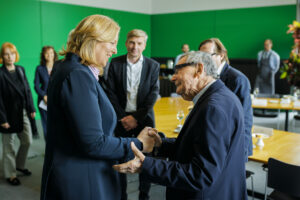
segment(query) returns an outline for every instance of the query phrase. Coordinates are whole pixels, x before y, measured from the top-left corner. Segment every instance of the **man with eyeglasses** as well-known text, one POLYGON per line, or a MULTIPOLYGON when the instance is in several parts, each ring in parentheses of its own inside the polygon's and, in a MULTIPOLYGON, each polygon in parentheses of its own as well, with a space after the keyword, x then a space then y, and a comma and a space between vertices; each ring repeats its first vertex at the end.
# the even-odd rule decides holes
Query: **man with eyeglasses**
POLYGON ((251 87, 248 78, 244 74, 230 66, 227 54, 227 50, 220 40, 216 38, 211 38, 204 41, 200 43, 199 48, 200 51, 203 51, 211 54, 212 58, 215 62, 217 67, 217 70, 219 77, 230 90, 237 95, 243 107, 244 112, 245 134, 245 162, 249 161, 248 160, 248 156, 251 156, 253 152, 252 150, 253 146, 252 141, 252 132, 251 132, 253 121, 253 112, 251 104, 251 95, 250 97, 251 87))
POLYGON ((156 139, 155 145, 159 148, 160 154, 170 159, 168 160, 163 160, 145 156, 132 144, 132 149, 135 155, 134 160, 118 165, 113 166, 116 170, 122 173, 138 173, 143 172, 151 182, 167 186, 166 197, 167 200, 181 199, 218 200, 247 200, 245 176, 244 147, 244 132, 243 109, 239 100, 224 84, 221 80, 217 80, 217 76, 216 67, 210 54, 198 51, 199 52, 190 52, 183 55, 175 67, 175 73, 171 79, 176 85, 176 92, 181 95, 183 99, 194 102, 194 106, 186 120, 177 139, 173 138, 160 139, 159 135, 154 133, 148 133, 156 139))

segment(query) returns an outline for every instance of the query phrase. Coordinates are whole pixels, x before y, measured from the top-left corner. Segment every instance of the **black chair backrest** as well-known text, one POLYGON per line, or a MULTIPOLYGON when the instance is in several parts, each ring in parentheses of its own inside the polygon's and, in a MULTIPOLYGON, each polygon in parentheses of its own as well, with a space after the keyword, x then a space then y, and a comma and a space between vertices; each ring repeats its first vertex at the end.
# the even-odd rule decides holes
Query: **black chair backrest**
POLYGON ((278 94, 270 94, 264 93, 260 93, 256 96, 262 98, 280 98, 280 95, 278 94))
POLYGON ((276 190, 296 197, 300 197, 300 166, 293 165, 271 158, 269 158, 268 163, 268 179, 267 186, 276 190))

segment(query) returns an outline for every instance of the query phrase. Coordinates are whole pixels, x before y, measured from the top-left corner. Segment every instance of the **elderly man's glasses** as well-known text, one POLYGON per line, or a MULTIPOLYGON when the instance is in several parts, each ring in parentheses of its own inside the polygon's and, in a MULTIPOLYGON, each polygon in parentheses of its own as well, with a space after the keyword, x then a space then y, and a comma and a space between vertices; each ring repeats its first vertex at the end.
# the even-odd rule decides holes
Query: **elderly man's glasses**
POLYGON ((197 64, 193 62, 189 62, 191 63, 187 63, 179 64, 174 66, 175 71, 187 66, 191 66, 197 64))

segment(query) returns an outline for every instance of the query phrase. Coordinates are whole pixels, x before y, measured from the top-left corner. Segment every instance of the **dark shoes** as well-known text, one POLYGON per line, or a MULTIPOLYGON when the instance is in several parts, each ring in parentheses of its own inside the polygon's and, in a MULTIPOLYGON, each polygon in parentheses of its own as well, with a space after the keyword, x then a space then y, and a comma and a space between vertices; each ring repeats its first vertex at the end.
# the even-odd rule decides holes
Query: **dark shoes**
POLYGON ((20 180, 16 177, 12 179, 8 178, 6 179, 8 183, 14 186, 17 186, 21 184, 20 180))
MULTIPOLYGON (((16 177, 12 178, 11 180, 11 178, 7 178, 6 181, 11 185, 16 186, 21 184, 20 180, 16 177)), ((26 176, 30 176, 32 174, 28 169, 24 169, 16 168, 16 170, 21 172, 26 176)))
POLYGON ((16 168, 16 170, 21 172, 26 176, 30 176, 32 174, 28 169, 24 169, 16 168))

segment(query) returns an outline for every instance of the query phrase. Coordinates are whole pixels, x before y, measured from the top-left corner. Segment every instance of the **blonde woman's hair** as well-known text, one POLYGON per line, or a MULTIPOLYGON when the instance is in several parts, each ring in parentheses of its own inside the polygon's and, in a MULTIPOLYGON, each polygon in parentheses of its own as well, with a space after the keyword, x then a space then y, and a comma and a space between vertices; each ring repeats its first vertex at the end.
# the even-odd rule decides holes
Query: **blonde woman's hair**
POLYGON ((60 55, 65 55, 70 52, 78 55, 82 59, 81 63, 85 65, 94 65, 103 68, 97 63, 95 55, 95 47, 98 42, 113 42, 113 41, 119 33, 120 27, 114 20, 106 16, 102 15, 92 15, 83 19, 70 34, 68 38, 67 47, 60 52, 60 55))
POLYGON ((127 40, 133 37, 144 37, 145 41, 146 42, 147 42, 148 36, 145 31, 138 29, 134 29, 132 30, 129 32, 128 32, 127 36, 127 40))

